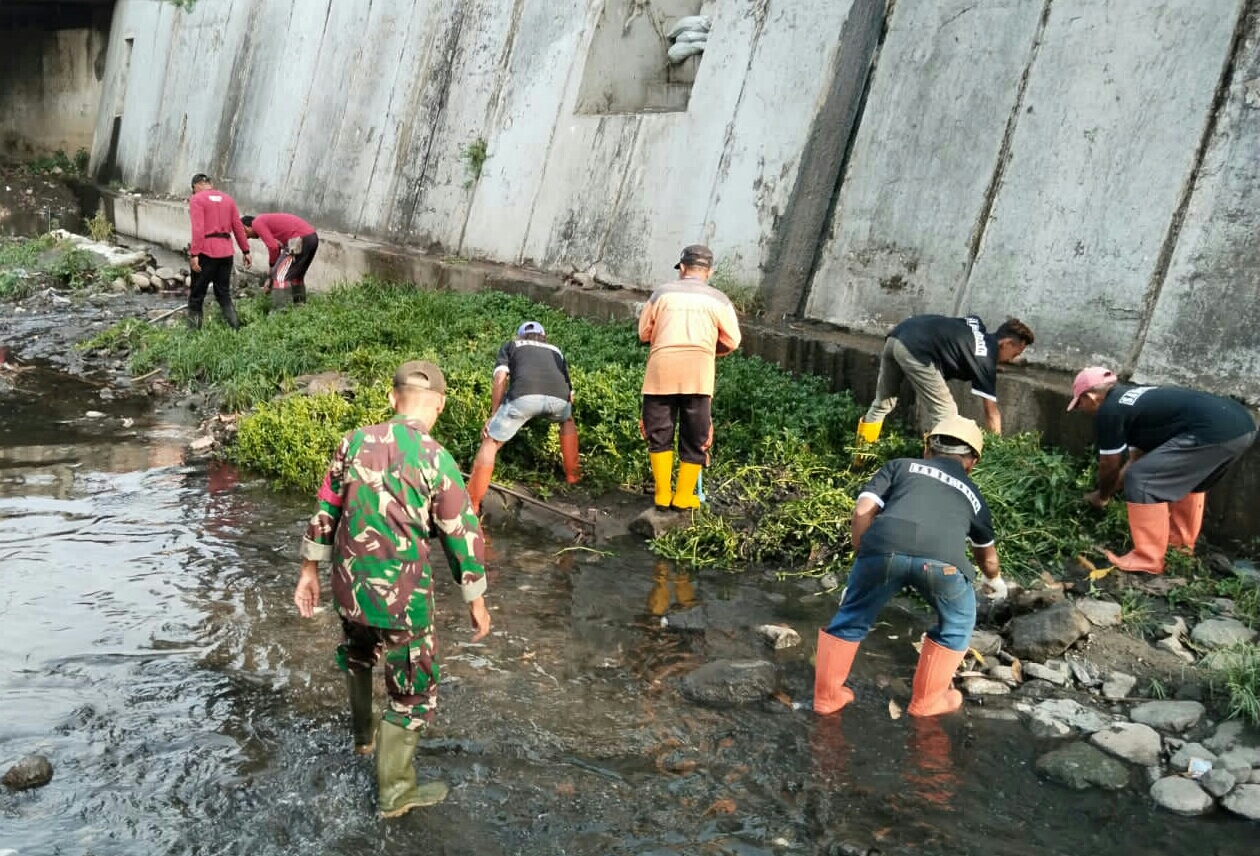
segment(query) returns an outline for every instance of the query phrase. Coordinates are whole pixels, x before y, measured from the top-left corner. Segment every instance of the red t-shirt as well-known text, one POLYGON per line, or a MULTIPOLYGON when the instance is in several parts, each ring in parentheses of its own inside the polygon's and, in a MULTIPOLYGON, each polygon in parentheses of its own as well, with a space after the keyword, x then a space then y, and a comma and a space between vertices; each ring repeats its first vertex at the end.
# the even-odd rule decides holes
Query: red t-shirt
POLYGON ((278 258, 282 246, 293 238, 299 238, 315 233, 315 229, 308 223, 295 215, 284 213, 267 213, 257 215, 252 222, 252 228, 267 248, 269 256, 269 265, 274 265, 278 258))
POLYGON ((248 239, 235 202, 229 195, 220 190, 212 188, 193 194, 189 201, 189 208, 191 224, 191 254, 195 256, 203 254, 212 258, 230 258, 234 253, 230 236, 234 236, 243 253, 249 253, 248 239))

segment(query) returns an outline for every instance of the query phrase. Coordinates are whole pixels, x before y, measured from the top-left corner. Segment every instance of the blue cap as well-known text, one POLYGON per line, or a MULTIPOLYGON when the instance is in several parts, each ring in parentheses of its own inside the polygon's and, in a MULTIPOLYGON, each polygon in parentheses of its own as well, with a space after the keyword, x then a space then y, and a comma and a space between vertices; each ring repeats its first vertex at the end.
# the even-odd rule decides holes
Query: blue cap
POLYGON ((545 335, 543 326, 538 321, 526 321, 519 326, 516 335, 521 336, 529 334, 534 334, 545 335))

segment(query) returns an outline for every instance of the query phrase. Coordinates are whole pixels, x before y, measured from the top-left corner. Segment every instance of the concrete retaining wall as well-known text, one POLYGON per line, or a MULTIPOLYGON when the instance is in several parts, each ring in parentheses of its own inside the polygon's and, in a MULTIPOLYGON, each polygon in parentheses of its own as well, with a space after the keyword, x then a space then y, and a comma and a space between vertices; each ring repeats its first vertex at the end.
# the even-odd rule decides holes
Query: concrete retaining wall
POLYGON ((861 331, 883 332, 908 314, 977 312, 994 326, 1010 314, 1028 321, 1039 336, 1027 359, 1062 369, 1098 361, 1148 380, 1193 383, 1260 403, 1260 309, 1255 207, 1260 188, 1255 152, 1260 151, 1260 54, 1254 1, 1232 0, 1017 0, 999 4, 975 4, 957 0, 897 0, 830 227, 807 305, 806 316, 861 331))
POLYGON ((44 155, 60 150, 72 157, 78 149, 91 149, 97 122, 97 112, 102 89, 101 78, 106 56, 106 31, 90 28, 58 30, 19 28, 0 30, 0 135, 0 155, 23 159, 44 155))
MULTIPOLYGON (((409 4, 360 0, 200 0, 189 14, 150 0, 120 0, 115 10, 109 64, 93 156, 95 168, 117 172, 124 183, 163 193, 185 194, 193 172, 208 171, 248 209, 290 209, 325 227, 439 251, 558 270, 593 269, 612 279, 651 283, 667 275, 682 244, 708 239, 723 259, 727 278, 756 286, 762 282, 777 229, 797 217, 816 238, 822 229, 839 165, 837 158, 830 176, 800 175, 799 166, 812 145, 843 149, 849 127, 816 128, 838 74, 863 76, 882 21, 884 0, 809 0, 787 5, 764 0, 735 1, 433 0, 409 4), (643 61, 665 65, 665 31, 679 12, 706 9, 714 16, 708 48, 692 70, 688 110, 665 111, 656 101, 639 112, 619 109, 624 92, 596 113, 602 75, 644 75, 643 61), (789 207, 799 184, 828 188, 821 198, 789 207), (476 176, 468 153, 483 143, 487 157, 476 176)), ((854 114, 861 84, 848 87, 854 109, 830 111, 840 119, 854 114)))

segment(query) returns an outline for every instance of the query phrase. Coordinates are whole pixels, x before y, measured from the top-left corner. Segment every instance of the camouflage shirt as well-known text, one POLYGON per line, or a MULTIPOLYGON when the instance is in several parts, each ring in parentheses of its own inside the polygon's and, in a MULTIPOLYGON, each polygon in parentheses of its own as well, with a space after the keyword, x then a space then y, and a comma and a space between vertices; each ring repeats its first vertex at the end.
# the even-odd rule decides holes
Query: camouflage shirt
POLYGON ((318 494, 319 509, 309 522, 301 551, 303 559, 332 562, 332 590, 339 613, 349 621, 374 627, 422 631, 430 626, 432 613, 432 577, 428 538, 439 538, 466 603, 480 597, 485 592, 484 541, 458 468, 449 452, 428 434, 424 424, 399 416, 387 422, 354 430, 343 438, 318 494))

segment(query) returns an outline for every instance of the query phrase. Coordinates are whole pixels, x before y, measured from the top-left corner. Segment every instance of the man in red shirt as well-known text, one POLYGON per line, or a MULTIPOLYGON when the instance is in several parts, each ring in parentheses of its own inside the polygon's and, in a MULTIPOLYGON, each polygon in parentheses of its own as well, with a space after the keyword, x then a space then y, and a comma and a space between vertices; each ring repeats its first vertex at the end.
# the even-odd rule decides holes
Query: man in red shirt
POLYGON ((244 216, 242 222, 249 237, 261 240, 268 250, 270 272, 268 286, 274 307, 282 304, 286 294, 291 294, 293 304, 306 302, 304 277, 318 249, 318 237, 313 226, 295 215, 284 213, 265 213, 254 216, 244 216))
POLYGON ((191 226, 190 267, 195 276, 189 296, 188 324, 191 329, 200 329, 202 322, 202 306, 208 288, 212 285, 225 322, 233 329, 239 329, 239 323, 232 301, 230 287, 234 253, 232 242, 233 236, 242 251, 245 267, 251 267, 251 259, 247 235, 234 200, 228 194, 214 188, 210 178, 205 173, 198 173, 191 181, 193 194, 189 202, 191 226))

